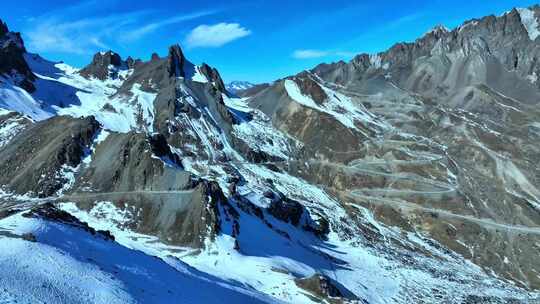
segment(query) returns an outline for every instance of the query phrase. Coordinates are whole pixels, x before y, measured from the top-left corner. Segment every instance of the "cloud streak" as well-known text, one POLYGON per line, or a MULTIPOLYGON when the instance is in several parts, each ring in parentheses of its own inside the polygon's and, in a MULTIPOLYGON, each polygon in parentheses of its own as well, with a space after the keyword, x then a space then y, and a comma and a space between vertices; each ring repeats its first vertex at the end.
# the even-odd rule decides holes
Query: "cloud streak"
POLYGON ((310 59, 326 57, 332 56, 343 57, 351 57, 355 55, 355 53, 354 52, 342 51, 322 50, 310 49, 298 49, 293 52, 291 56, 296 59, 310 59))
POLYGON ((214 10, 212 11, 203 11, 185 15, 180 15, 156 22, 149 23, 139 28, 132 30, 128 32, 123 35, 122 39, 128 41, 132 41, 137 40, 141 38, 146 35, 151 33, 162 27, 182 22, 196 19, 201 17, 210 16, 218 12, 214 10))
POLYGON ((25 35, 25 40, 29 50, 36 52, 52 52, 81 55, 91 54, 99 50, 105 50, 118 45, 118 42, 129 43, 139 40, 152 33, 164 27, 214 14, 219 10, 208 10, 173 16, 148 23, 148 19, 160 11, 152 10, 142 10, 126 13, 120 13, 108 15, 75 19, 75 12, 95 10, 98 2, 94 0, 89 0, 73 6, 68 6, 61 10, 46 13, 38 18, 27 19, 27 27, 24 31, 25 35))
POLYGON ((138 11, 133 13, 109 15, 105 17, 87 18, 74 21, 66 20, 58 17, 38 18, 30 22, 30 28, 25 31, 27 36, 27 43, 30 50, 40 52, 53 52, 79 54, 86 54, 91 53, 97 49, 104 49, 109 47, 105 42, 109 39, 113 39, 119 34, 121 30, 136 23, 142 16, 148 14, 148 11, 138 11))
POLYGON ((245 37, 251 34, 251 31, 241 26, 237 23, 220 23, 212 25, 200 25, 195 28, 186 36, 186 45, 191 48, 202 47, 220 47, 235 40, 245 37))
POLYGON ((319 58, 324 57, 328 55, 327 51, 316 50, 310 49, 304 49, 300 50, 295 50, 292 55, 293 58, 300 59, 304 59, 319 58))

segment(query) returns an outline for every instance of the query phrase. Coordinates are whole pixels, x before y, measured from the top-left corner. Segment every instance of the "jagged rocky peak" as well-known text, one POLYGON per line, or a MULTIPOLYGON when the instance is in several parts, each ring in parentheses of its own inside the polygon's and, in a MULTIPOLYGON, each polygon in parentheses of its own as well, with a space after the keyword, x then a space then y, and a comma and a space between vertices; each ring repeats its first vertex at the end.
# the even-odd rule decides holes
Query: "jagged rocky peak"
MULTIPOLYGON (((423 91, 432 90, 438 87, 447 91, 456 89, 474 83, 483 82, 487 79, 500 87, 502 93, 513 98, 522 96, 524 91, 530 97, 530 88, 515 89, 516 85, 503 85, 518 81, 515 76, 530 80, 531 85, 538 87, 540 83, 533 80, 540 71, 536 59, 540 54, 540 45, 536 42, 540 32, 540 5, 527 8, 516 8, 498 16, 493 15, 466 21, 460 26, 450 30, 438 25, 415 41, 397 43, 387 50, 378 54, 359 54, 347 63, 336 63, 318 66, 311 71, 325 80, 342 85, 353 85, 365 88, 373 88, 382 83, 381 79, 387 77, 400 86, 415 91, 423 91), (463 80, 448 90, 440 85, 444 74, 430 70, 446 71, 447 75, 456 75, 460 73, 457 69, 465 69, 472 76, 463 80), (464 66, 457 64, 465 57, 470 57, 468 63, 464 66), (484 69, 474 68, 472 63, 477 61, 484 69), (490 73, 499 65, 502 73, 490 73), (508 75, 504 70, 517 72, 517 75, 508 75), (450 54, 450 61, 445 59, 450 54), (418 72, 411 73, 412 69, 418 72)), ((436 97, 452 93, 433 92, 436 97)))
POLYGON ((136 83, 141 85, 142 90, 152 92, 156 92, 170 85, 174 82, 174 77, 186 77, 186 62, 187 62, 179 45, 173 45, 169 47, 168 55, 165 57, 160 57, 156 52, 152 53, 150 60, 144 62, 127 58, 126 63, 127 66, 133 66, 134 70, 133 72, 123 84, 120 90, 122 92, 126 92, 130 90, 132 86, 136 83))
POLYGON ((156 53, 155 52, 151 54, 151 61, 156 61, 160 60, 160 56, 156 53))
MULTIPOLYGON (((167 59, 167 64, 170 77, 176 77, 191 78, 195 72, 195 65, 188 61, 185 56, 181 48, 178 44, 176 44, 169 47, 167 59)), ((206 77, 208 81, 214 84, 220 91, 225 92, 225 85, 217 69, 214 68, 205 63, 203 63, 199 68, 200 72, 206 77)))
POLYGON ((110 64, 114 66, 121 66, 122 62, 120 55, 110 50, 106 52, 101 52, 95 55, 97 55, 104 59, 103 60, 104 62, 108 62, 110 64))
POLYGON ((33 92, 35 89, 33 82, 35 80, 35 76, 32 72, 24 58, 26 51, 20 33, 16 32, 10 32, 6 23, 0 20, 0 74, 9 77, 19 86, 29 92, 33 92))
POLYGON ((205 75, 209 82, 213 83, 217 88, 220 91, 225 93, 226 92, 226 88, 224 83, 217 69, 212 67, 205 63, 203 63, 200 68, 201 73, 205 75))
POLYGON ((427 33, 445 33, 450 31, 447 27, 441 24, 439 24, 435 26, 427 33))
POLYGON ((9 30, 6 23, 0 19, 0 38, 2 37, 9 32, 9 30))
POLYGON ((164 77, 174 78, 178 77, 193 80, 196 74, 199 72, 206 78, 206 80, 214 85, 218 91, 226 93, 225 85, 218 71, 204 62, 199 68, 189 61, 185 56, 179 44, 169 46, 167 58, 160 58, 157 54, 153 53, 150 63, 154 62, 160 65, 164 62, 166 63, 166 76, 164 77))
POLYGON ((10 45, 12 45, 16 48, 21 50, 22 52, 26 52, 22 38, 19 32, 13 32, 9 31, 9 28, 7 24, 0 19, 0 43, 2 46, 4 48, 10 45))
POLYGON ((94 55, 92 62, 80 71, 81 75, 88 78, 92 78, 93 77, 102 80, 104 80, 111 77, 114 78, 116 77, 116 72, 121 69, 128 69, 128 63, 122 60, 119 54, 118 54, 110 50, 105 52, 99 52, 94 55))
POLYGON ((140 59, 134 59, 130 56, 128 56, 125 61, 126 64, 128 69, 133 69, 138 65, 142 63, 142 60, 140 59))
POLYGON ((175 76, 176 77, 185 77, 185 71, 184 69, 186 60, 182 51, 179 45, 176 44, 169 47, 168 58, 167 56, 167 61, 169 76, 171 77, 175 76))
POLYGON ((536 36, 535 32, 538 32, 538 23, 534 21, 536 20, 535 12, 528 8, 513 8, 512 10, 504 14, 500 17, 495 19, 495 32, 503 33, 514 36, 513 39, 519 38, 526 39, 535 40, 536 36))
POLYGON ((441 24, 439 24, 434 27, 425 34, 424 37, 429 36, 433 36, 437 38, 439 38, 451 32, 450 31, 448 28, 441 24))

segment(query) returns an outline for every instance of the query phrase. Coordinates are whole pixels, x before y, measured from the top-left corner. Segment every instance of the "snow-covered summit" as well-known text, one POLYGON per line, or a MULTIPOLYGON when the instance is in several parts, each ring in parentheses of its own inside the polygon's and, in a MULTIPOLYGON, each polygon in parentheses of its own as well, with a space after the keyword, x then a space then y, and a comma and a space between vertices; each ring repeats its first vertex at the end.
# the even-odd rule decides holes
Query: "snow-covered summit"
POLYGON ((236 93, 237 91, 246 90, 253 87, 255 85, 247 81, 233 81, 226 84, 226 89, 232 93, 236 93))

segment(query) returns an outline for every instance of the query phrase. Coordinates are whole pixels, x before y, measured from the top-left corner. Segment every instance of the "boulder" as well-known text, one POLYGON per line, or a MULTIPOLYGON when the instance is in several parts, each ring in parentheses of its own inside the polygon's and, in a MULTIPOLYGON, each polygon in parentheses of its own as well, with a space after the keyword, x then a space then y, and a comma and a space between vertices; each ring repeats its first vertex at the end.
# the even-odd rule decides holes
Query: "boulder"
MULTIPOLYGON (((324 274, 317 274, 317 273, 309 277, 297 279, 294 280, 297 286, 313 294, 314 296, 327 299, 336 299, 355 300, 359 299, 350 291, 324 274)), ((361 303, 367 303, 362 301, 361 303)))

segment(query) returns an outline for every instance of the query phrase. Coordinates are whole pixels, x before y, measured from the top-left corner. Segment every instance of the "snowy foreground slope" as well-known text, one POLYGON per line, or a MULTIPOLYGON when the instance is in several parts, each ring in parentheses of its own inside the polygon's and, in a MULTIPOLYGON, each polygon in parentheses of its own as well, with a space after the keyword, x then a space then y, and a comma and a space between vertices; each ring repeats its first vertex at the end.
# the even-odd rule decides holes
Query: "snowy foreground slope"
POLYGON ((149 61, 121 57, 112 51, 98 53, 87 67, 79 70, 62 63, 54 63, 26 51, 20 37, 0 27, 0 38, 17 64, 0 71, 0 235, 0 303, 495 303, 538 303, 540 234, 538 212, 539 193, 536 171, 523 169, 538 155, 540 115, 532 99, 538 92, 531 82, 531 75, 516 69, 509 78, 526 88, 524 96, 489 76, 488 84, 452 82, 456 74, 470 73, 469 79, 484 79, 468 70, 466 62, 497 67, 499 57, 454 41, 460 35, 474 47, 485 22, 503 23, 519 32, 513 37, 535 51, 536 8, 513 11, 492 20, 470 22, 452 32, 438 27, 410 46, 395 47, 412 53, 402 58, 391 51, 372 56, 360 55, 351 62, 326 65, 274 82, 240 98, 228 91, 216 70, 205 64, 198 66, 188 62, 179 46, 171 46, 166 57, 153 56, 149 61), (444 101, 433 97, 442 90, 448 90, 444 101), (448 70, 446 77, 436 74, 440 67, 448 70), (511 152, 518 142, 522 150, 511 152))
POLYGON ((120 245, 107 234, 94 231, 53 207, 46 206, 35 211, 17 214, 0 220, 0 236, 2 247, 0 254, 0 267, 2 271, 0 297, 1 303, 168 303, 180 298, 182 303, 222 303, 224 298, 236 303, 271 303, 270 298, 211 276, 200 272, 177 260, 170 259, 166 261, 120 245))

